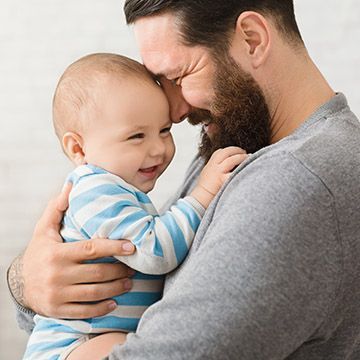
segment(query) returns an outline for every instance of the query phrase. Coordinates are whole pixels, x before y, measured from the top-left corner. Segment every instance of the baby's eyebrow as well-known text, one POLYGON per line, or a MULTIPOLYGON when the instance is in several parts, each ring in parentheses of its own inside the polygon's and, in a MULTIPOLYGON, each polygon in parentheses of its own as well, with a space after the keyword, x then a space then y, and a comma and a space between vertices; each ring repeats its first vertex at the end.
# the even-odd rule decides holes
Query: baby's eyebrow
POLYGON ((140 132, 146 130, 146 126, 139 125, 135 125, 131 127, 128 127, 126 130, 127 133, 140 132))
POLYGON ((142 132, 143 132, 147 129, 143 126, 139 125, 136 125, 132 126, 127 126, 120 129, 118 135, 119 136, 126 138, 129 136, 134 135, 135 133, 142 132))

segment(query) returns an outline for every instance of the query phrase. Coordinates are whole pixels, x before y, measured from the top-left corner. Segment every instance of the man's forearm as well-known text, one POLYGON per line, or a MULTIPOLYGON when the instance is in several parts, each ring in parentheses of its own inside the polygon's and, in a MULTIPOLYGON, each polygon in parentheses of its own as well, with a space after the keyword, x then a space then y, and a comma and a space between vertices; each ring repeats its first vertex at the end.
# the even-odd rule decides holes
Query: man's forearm
POLYGON ((19 327, 24 330, 29 334, 30 334, 34 326, 34 322, 33 319, 34 313, 31 309, 27 308, 24 292, 23 262, 23 254, 16 257, 10 266, 7 273, 7 278, 8 286, 16 306, 16 316, 19 327))
POLYGON ((7 279, 9 288, 14 298, 20 305, 25 306, 24 289, 23 268, 23 253, 16 257, 10 266, 8 270, 8 275, 7 279))

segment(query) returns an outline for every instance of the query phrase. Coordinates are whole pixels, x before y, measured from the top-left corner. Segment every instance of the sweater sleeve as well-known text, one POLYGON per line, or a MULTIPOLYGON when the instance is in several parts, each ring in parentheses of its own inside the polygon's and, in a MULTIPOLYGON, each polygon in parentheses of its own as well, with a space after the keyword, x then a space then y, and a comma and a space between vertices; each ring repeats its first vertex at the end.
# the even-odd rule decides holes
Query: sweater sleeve
POLYGON ((66 226, 62 232, 62 236, 70 241, 75 238, 74 233, 78 232, 85 238, 93 238, 126 239, 131 241, 136 247, 135 255, 116 257, 122 262, 138 271, 149 274, 164 274, 170 272, 180 264, 186 256, 205 210, 195 199, 189 196, 179 200, 166 212, 161 216, 157 214, 152 203, 146 194, 134 190, 134 188, 119 184, 112 175, 102 174, 93 174, 84 177, 75 183, 70 196, 70 204, 64 221, 66 226))
MULTIPOLYGON (((16 299, 13 295, 11 291, 10 286, 8 285, 9 292, 12 299, 15 305, 16 311, 16 318, 19 328, 26 331, 29 335, 31 333, 33 329, 35 324, 33 319, 35 315, 35 313, 31 310, 25 307, 18 303, 16 299)), ((9 284, 9 273, 10 267, 7 272, 7 283, 9 284)))

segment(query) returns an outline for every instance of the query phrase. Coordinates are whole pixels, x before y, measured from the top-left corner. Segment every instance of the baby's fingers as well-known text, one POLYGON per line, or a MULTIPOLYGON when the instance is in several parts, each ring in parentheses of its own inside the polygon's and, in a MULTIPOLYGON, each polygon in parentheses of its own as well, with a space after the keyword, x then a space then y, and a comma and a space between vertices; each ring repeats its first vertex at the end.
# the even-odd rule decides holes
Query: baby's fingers
POLYGON ((241 154, 246 154, 246 151, 239 147, 234 146, 230 146, 225 148, 216 150, 213 154, 209 161, 210 162, 214 161, 214 162, 218 164, 222 163, 225 159, 234 155, 241 154))
POLYGON ((245 160, 247 159, 248 155, 249 154, 236 154, 229 157, 222 161, 221 166, 223 173, 227 173, 231 172, 231 171, 245 160))

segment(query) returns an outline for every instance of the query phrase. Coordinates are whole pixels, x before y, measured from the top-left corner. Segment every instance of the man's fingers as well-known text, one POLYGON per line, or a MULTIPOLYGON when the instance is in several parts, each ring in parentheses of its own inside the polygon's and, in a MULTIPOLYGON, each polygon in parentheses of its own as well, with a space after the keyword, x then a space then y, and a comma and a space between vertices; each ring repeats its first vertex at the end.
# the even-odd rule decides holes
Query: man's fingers
POLYGON ((70 191, 71 191, 72 187, 72 184, 69 182, 67 182, 62 189, 61 193, 60 194, 57 198, 57 206, 58 210, 62 212, 62 213, 68 208, 70 191))
POLYGON ((62 241, 61 237, 58 235, 56 236, 60 229, 62 219, 65 211, 68 206, 68 199, 71 188, 71 184, 66 184, 61 193, 54 199, 50 200, 41 217, 35 227, 35 232, 50 233, 52 237, 58 240, 59 242, 62 241))
POLYGON ((97 259, 102 257, 115 256, 124 256, 133 254, 135 250, 135 246, 131 242, 124 240, 95 239, 94 239, 82 241, 69 243, 65 243, 62 249, 63 253, 63 257, 70 260, 70 261, 81 262, 81 263, 87 260, 92 260, 97 259))
POLYGON ((58 307, 52 317, 63 318, 65 317, 71 319, 77 319, 92 318, 105 315, 112 311, 116 308, 116 303, 112 300, 104 300, 106 301, 99 302, 95 304, 90 304, 68 303, 64 304, 58 307))
POLYGON ((74 285, 67 288, 66 299, 70 299, 74 302, 88 302, 101 301, 112 297, 117 296, 129 291, 132 286, 132 281, 127 278, 126 279, 116 280, 108 282, 103 283, 74 285))
POLYGON ((133 275, 135 271, 124 264, 120 263, 112 264, 107 263, 91 264, 81 264, 68 270, 64 270, 65 274, 64 275, 75 284, 96 283, 108 282, 114 280, 123 279, 133 275))
POLYGON ((248 156, 247 154, 235 154, 225 159, 221 164, 221 166, 224 172, 227 173, 231 171, 237 166, 245 160, 248 156))

